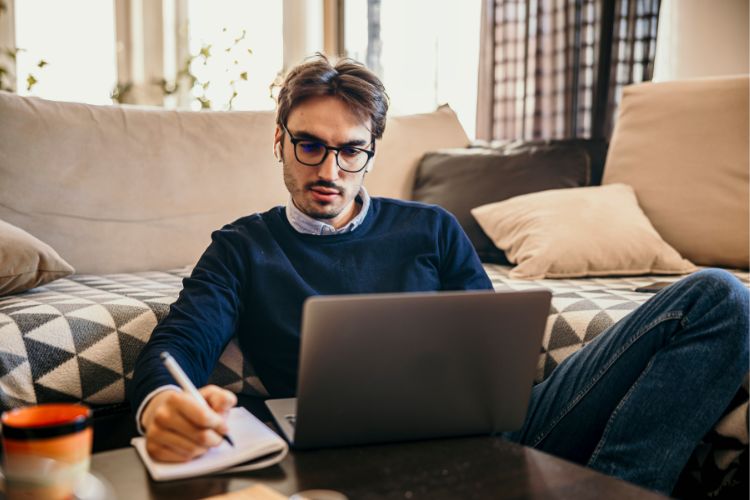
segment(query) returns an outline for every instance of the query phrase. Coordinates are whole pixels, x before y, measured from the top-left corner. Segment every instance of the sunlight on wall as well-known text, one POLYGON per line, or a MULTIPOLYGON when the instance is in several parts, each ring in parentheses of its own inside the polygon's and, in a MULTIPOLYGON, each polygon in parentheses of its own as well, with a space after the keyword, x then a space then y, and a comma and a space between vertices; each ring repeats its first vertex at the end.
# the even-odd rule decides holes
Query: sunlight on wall
POLYGON ((116 83, 114 2, 97 0, 73 0, 62 2, 55 0, 24 0, 15 2, 16 46, 23 49, 17 56, 17 88, 20 95, 35 95, 54 100, 85 102, 95 104, 111 104, 110 94, 116 83), (39 82, 27 91, 27 79, 30 74, 35 76, 39 82), (42 68, 37 67, 40 60, 44 60, 48 64, 42 68))

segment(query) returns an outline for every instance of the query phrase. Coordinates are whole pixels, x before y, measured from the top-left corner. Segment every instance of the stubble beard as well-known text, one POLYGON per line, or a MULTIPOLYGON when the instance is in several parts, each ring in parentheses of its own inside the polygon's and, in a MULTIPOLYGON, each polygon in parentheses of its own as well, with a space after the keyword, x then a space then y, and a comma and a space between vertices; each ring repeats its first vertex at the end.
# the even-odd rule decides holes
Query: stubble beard
POLYGON ((299 186, 295 178, 290 172, 291 168, 284 159, 283 164, 283 176, 285 184, 297 209, 309 216, 316 219, 329 220, 338 217, 354 200, 349 200, 342 205, 338 207, 332 204, 320 203, 309 199, 307 194, 312 186, 319 185, 328 187, 332 187, 339 190, 342 199, 348 198, 348 192, 345 188, 331 183, 319 182, 308 183, 303 186, 299 186))

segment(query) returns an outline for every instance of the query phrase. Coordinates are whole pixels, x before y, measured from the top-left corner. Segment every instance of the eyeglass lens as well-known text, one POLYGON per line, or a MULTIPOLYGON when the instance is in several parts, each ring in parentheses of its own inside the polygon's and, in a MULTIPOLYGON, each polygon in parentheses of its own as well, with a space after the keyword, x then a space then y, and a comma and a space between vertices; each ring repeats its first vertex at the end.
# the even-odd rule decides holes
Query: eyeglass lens
MULTIPOLYGON (((295 147, 295 151, 298 161, 310 166, 316 166, 323 162, 329 151, 326 146, 320 143, 311 141, 299 141, 295 147)), ((364 167, 368 160, 368 154, 356 148, 350 147, 343 147, 337 151, 333 150, 337 157, 337 163, 340 168, 347 171, 357 171, 364 167)))

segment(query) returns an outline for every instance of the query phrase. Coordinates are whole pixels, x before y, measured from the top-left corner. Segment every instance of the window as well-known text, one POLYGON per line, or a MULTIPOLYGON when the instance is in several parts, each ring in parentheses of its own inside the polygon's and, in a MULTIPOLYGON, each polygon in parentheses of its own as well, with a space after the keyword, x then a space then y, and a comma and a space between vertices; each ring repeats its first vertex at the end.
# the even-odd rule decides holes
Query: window
POLYGON ((475 125, 481 1, 459 2, 447 0, 347 0, 345 4, 345 49, 347 55, 366 63, 381 76, 391 100, 391 113, 402 114, 432 111, 440 104, 447 103, 455 110, 468 136, 474 137, 475 125))
POLYGON ((85 102, 96 104, 111 104, 110 94, 116 83, 116 63, 114 17, 114 6, 112 1, 91 0, 79 0, 62 2, 55 0, 24 0, 15 2, 15 30, 16 46, 21 49, 17 54, 16 63, 17 91, 22 95, 33 95, 56 100, 85 102))
POLYGON ((265 0, 223 0, 218 8, 217 2, 210 0, 188 0, 188 43, 191 56, 190 71, 197 80, 191 91, 193 99, 190 105, 195 110, 210 103, 211 109, 241 109, 266 110, 274 109, 276 103, 270 96, 270 87, 282 67, 283 53, 282 2, 265 0))

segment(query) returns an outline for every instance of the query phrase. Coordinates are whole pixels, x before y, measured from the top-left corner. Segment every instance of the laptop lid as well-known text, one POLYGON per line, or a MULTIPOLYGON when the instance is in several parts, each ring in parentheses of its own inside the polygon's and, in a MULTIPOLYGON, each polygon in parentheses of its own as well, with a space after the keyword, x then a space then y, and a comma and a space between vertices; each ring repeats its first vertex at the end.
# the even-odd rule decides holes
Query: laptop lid
MULTIPOLYGON (((301 350, 293 445, 297 448, 312 448, 478 434, 488 434, 517 429, 524 420, 552 295, 547 289, 503 292, 476 291, 316 296, 308 299, 303 306, 301 350)), ((286 408, 294 408, 293 402, 286 402, 286 408)))

